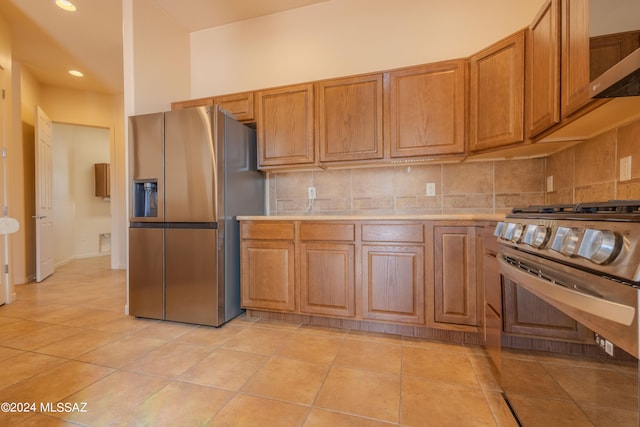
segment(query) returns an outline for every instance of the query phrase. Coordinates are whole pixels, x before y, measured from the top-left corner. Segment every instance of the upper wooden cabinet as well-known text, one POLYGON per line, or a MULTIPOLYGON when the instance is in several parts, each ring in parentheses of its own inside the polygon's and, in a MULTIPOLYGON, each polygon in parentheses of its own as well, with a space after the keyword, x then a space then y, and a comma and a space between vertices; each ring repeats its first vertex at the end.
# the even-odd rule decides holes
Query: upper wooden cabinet
POLYGON ((171 103, 171 109, 176 110, 201 106, 219 105, 224 110, 232 114, 236 120, 243 122, 251 122, 255 120, 254 107, 254 92, 246 92, 242 93, 232 94, 215 97, 209 97, 171 103))
POLYGON ((388 89, 387 93, 388 117, 385 121, 389 131, 390 158, 397 158, 452 154, 461 154, 465 152, 465 122, 467 61, 463 59, 443 62, 392 71, 388 73, 388 89))
POLYGON ((533 136, 560 121, 560 0, 548 0, 530 26, 527 41, 526 94, 528 135, 533 136))
POLYGON ((195 107, 204 106, 210 106, 214 104, 214 97, 207 97, 205 98, 201 98, 183 101, 171 102, 171 110, 177 110, 195 107))
POLYGON ((382 74, 369 75, 343 79, 334 79, 320 82, 316 84, 317 96, 317 128, 320 162, 345 161, 379 159, 383 157, 383 87, 382 74))
POLYGON ((234 115, 237 120, 243 122, 250 122, 255 120, 254 105, 254 92, 246 92, 248 93, 243 93, 220 96, 214 98, 214 103, 219 106, 224 110, 234 115))
POLYGON ((524 64, 525 31, 521 31, 470 57, 469 151, 475 152, 504 146, 523 141, 524 137, 523 131, 524 77, 524 64))
POLYGON ((640 47, 640 31, 631 31, 594 37, 590 37, 589 41, 590 65, 590 81, 601 75, 611 67, 640 47))
POLYGON ((588 93, 589 77, 589 57, 588 0, 548 0, 530 26, 527 41, 527 91, 526 95, 527 109, 527 132, 529 137, 533 138, 555 125, 587 104, 590 100, 588 93))
POLYGON ((259 168, 279 166, 285 166, 311 164, 315 162, 314 148, 313 84, 305 84, 262 91, 258 92, 256 96, 258 118, 257 127, 258 158, 259 168))
POLYGON ((561 78, 560 82, 561 90, 561 114, 563 118, 575 112, 590 101, 588 89, 590 80, 589 73, 589 23, 588 0, 562 0, 561 5, 561 78))

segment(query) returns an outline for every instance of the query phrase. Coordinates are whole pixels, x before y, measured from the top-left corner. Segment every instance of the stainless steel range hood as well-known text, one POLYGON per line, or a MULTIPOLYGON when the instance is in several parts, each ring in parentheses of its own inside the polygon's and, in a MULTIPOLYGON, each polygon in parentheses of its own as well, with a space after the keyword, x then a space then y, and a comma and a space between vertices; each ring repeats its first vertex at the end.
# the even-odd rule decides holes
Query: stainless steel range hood
POLYGON ((607 98, 631 96, 640 96, 640 48, 638 48, 621 61, 591 82, 589 88, 591 98, 607 98))

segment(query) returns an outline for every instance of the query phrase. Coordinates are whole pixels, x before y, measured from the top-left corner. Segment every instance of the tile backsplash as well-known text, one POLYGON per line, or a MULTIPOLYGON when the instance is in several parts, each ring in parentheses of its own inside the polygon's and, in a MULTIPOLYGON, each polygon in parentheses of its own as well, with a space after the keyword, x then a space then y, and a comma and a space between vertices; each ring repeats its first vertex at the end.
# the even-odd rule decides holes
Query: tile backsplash
POLYGON ((298 215, 307 213, 328 215, 351 214, 374 215, 397 214, 488 213, 508 211, 512 205, 541 204, 544 200, 544 159, 527 160, 387 167, 283 173, 269 174, 270 215, 298 215), (317 197, 311 206, 307 198, 307 189, 310 185, 316 188, 317 197), (426 196, 426 183, 435 183, 436 196, 426 196))
POLYGON ((640 119, 627 125, 611 130, 563 151, 549 156, 546 160, 546 177, 553 177, 553 188, 546 194, 545 203, 575 203, 593 201, 603 201, 615 199, 640 199, 640 119), (620 159, 628 156, 632 156, 631 175, 631 180, 620 181, 620 159))
POLYGON ((640 120, 626 126, 615 129, 545 158, 518 160, 492 161, 363 168, 298 172, 269 173, 269 215, 301 215, 306 213, 320 215, 358 214, 362 215, 468 213, 498 213, 510 211, 512 207, 547 203, 565 203, 640 198, 640 120), (631 180, 619 181, 619 159, 632 155, 631 180), (435 183, 436 196, 426 196, 426 183, 435 183), (316 188, 317 198, 310 204, 307 197, 310 185, 316 188), (547 191, 547 178, 552 176, 553 188, 547 191))

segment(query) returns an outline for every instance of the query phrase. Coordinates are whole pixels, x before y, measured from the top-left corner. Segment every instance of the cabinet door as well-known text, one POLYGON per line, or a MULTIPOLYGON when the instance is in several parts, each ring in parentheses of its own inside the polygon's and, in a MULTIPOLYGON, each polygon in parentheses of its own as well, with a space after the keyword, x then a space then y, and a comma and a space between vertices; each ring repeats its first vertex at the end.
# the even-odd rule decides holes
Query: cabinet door
POLYGON ((190 100, 174 102, 171 103, 171 110, 177 110, 196 107, 203 106, 210 106, 214 104, 214 97, 208 97, 206 98, 202 98, 190 100))
POLYGON ((465 153, 465 121, 467 60, 455 60, 389 72, 389 88, 388 93, 389 115, 388 115, 390 154, 392 158, 465 153))
POLYGON ((423 325, 425 321, 424 296, 424 246, 362 245, 362 266, 363 318, 370 319, 423 325))
POLYGON ((552 338, 563 339, 581 342, 589 342, 590 331, 571 318, 507 278, 503 278, 504 292, 503 308, 504 330, 507 333, 519 334, 543 338, 552 338))
POLYGON ((484 298, 484 335, 485 345, 487 352, 496 366, 500 367, 501 359, 500 353, 501 349, 502 319, 502 294, 501 277, 499 270, 498 261, 495 254, 490 251, 487 251, 485 246, 482 265, 482 277, 485 295, 484 298))
POLYGON ((242 307, 248 308, 283 311, 295 311, 295 282, 294 261, 295 257, 293 241, 262 241, 242 240, 241 245, 241 291, 242 307))
POLYGON ((367 76, 332 80, 317 83, 318 109, 318 137, 321 162, 360 160, 379 159, 383 157, 383 112, 382 108, 383 100, 383 87, 381 74, 367 76))
POLYGON ((272 90, 261 91, 257 93, 258 114, 257 131, 258 157, 259 167, 282 166, 301 164, 309 164, 315 162, 314 149, 314 143, 313 84, 290 86, 272 90))
POLYGON ((499 147, 524 141, 523 129, 524 69, 525 65, 524 58, 525 32, 519 32, 472 56, 470 60, 470 98, 469 145, 472 152, 499 147))
POLYGON ((631 31, 622 33, 610 34, 594 37, 590 37, 589 47, 590 61, 590 81, 592 81, 627 56, 640 47, 640 31, 631 31))
POLYGON ((544 5, 538 15, 530 26, 527 41, 527 98, 527 113, 528 133, 530 137, 534 136, 560 121, 560 0, 548 0, 544 5))
POLYGON ((589 23, 588 0, 562 0, 562 22, 561 94, 561 111, 562 117, 566 117, 579 109, 590 101, 588 90, 589 84, 589 23))
POLYGON ((235 119, 242 122, 248 121, 252 121, 255 119, 254 108, 254 94, 252 91, 247 93, 243 93, 220 96, 215 98, 215 104, 219 105, 224 110, 234 115, 235 119))
POLYGON ((435 262, 435 321, 439 322, 478 326, 478 305, 476 287, 476 248, 475 227, 434 227, 434 234, 435 246, 434 250, 435 262))
POLYGON ((300 308, 302 313, 353 317, 355 314, 355 262, 354 255, 355 251, 354 244, 320 243, 305 243, 301 245, 300 266, 300 308))

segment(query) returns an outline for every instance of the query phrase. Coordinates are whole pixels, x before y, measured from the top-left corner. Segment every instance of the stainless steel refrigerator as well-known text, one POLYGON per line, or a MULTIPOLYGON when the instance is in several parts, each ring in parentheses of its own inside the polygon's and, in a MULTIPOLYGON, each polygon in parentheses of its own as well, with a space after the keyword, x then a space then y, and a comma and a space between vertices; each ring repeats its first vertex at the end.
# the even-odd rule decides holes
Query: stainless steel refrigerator
POLYGON ((216 107, 199 107, 182 110, 129 117, 129 170, 130 202, 128 279, 129 287, 129 314, 140 317, 218 326, 240 314, 240 252, 238 215, 261 215, 265 209, 264 175, 257 170, 255 132, 216 107))

